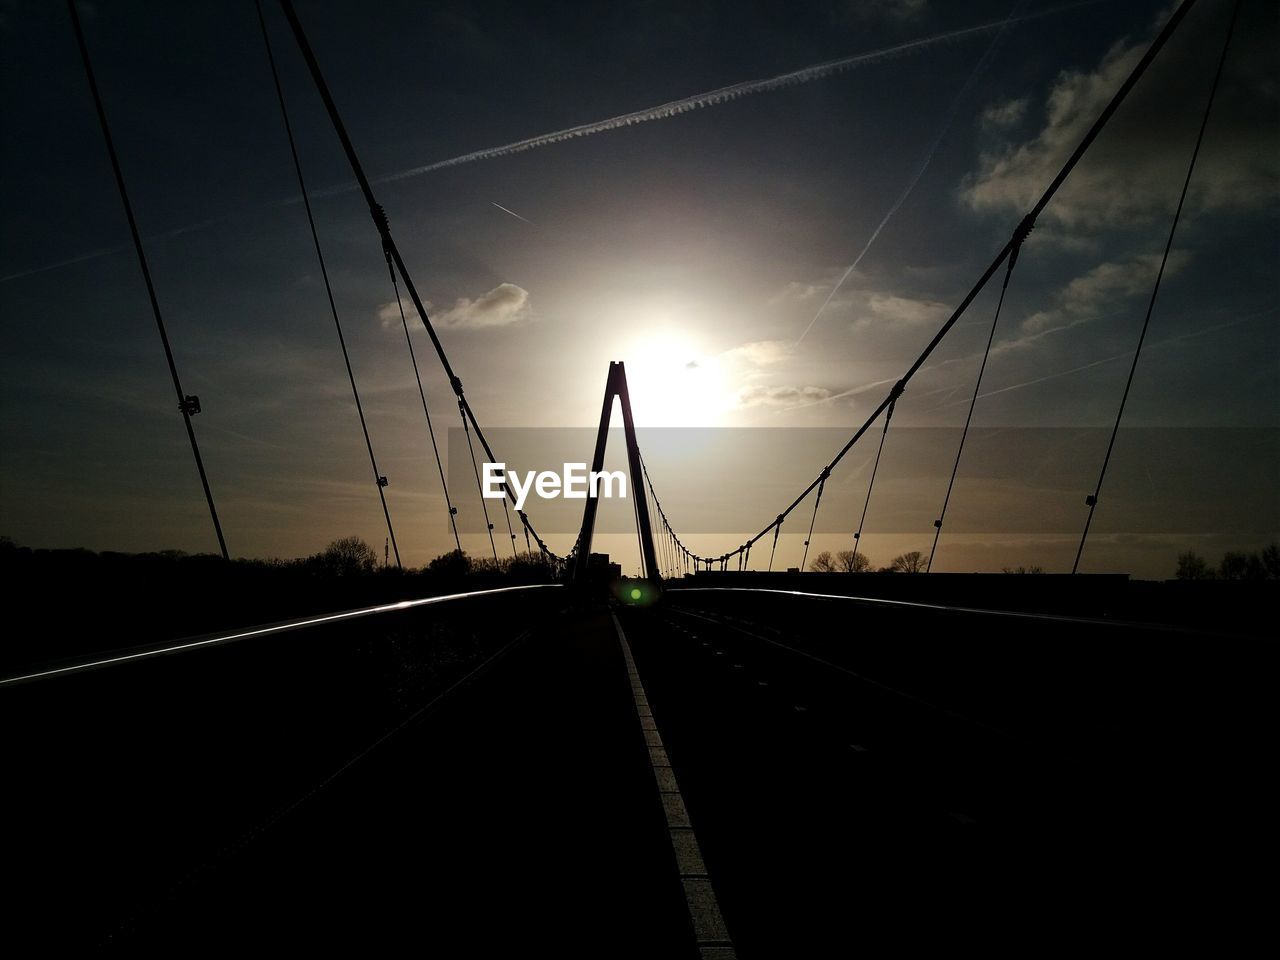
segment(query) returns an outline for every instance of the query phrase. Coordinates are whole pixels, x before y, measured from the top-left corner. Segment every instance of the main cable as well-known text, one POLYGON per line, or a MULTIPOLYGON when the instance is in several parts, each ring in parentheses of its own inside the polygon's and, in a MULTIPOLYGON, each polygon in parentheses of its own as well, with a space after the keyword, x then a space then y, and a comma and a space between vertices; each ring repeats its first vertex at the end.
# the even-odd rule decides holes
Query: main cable
MULTIPOLYGON (((377 202, 369 180, 365 172, 291 0, 280 0, 281 6, 347 158, 386 250, 391 256, 408 294, 427 332, 465 419, 469 421, 489 462, 500 462, 494 455, 481 426, 464 394, 462 382, 454 371, 401 253, 391 233, 385 211, 377 202)), ((557 560, 562 559, 549 550, 524 513, 520 512, 521 520, 543 552, 557 560)), ((514 505, 516 496, 504 479, 502 486, 506 496, 514 505)))
MULTIPOLYGON (((862 424, 819 474, 787 505, 779 516, 730 554, 745 550, 768 534, 817 488, 824 474, 832 471, 886 410, 896 401, 909 381, 922 367, 979 294, 1020 243, 1016 228, 987 268, 892 389, 867 416, 862 424)), ((1035 222, 1119 108, 1198 0, 1182 0, 1144 53, 1038 199, 1019 223, 1035 222)))

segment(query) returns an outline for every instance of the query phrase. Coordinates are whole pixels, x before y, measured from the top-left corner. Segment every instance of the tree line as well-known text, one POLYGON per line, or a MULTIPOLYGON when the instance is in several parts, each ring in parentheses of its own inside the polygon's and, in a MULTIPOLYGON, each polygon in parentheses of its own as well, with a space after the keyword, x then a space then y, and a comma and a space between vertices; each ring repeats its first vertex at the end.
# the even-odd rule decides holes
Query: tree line
POLYGON ((911 551, 894 557, 888 566, 876 569, 868 554, 851 550, 843 550, 835 553, 828 551, 821 551, 810 564, 810 571, 822 573, 917 573, 924 572, 927 562, 921 551, 911 551))
POLYGON ((1208 560, 1192 549, 1179 554, 1177 559, 1176 578, 1182 580, 1280 580, 1280 546, 1273 542, 1259 551, 1252 552, 1236 551, 1227 551, 1215 568, 1208 560))

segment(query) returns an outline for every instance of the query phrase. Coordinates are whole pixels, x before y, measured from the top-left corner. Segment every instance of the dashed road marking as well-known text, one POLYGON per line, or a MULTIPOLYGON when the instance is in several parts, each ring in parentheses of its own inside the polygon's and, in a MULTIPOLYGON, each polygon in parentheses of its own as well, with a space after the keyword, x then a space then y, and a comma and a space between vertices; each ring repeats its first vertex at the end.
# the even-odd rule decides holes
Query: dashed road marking
POLYGON ((613 621, 625 662, 638 716, 660 796, 690 918, 702 960, 736 960, 736 953, 726 927, 681 793, 646 696, 630 647, 617 617, 612 615, 613 621))

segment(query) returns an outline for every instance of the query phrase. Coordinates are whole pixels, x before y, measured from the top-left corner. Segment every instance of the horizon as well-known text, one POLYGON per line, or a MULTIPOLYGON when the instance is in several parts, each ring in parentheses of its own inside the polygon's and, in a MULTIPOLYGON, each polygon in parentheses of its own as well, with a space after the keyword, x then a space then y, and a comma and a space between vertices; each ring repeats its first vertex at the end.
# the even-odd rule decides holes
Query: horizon
MULTIPOLYGON (((611 6, 606 32, 561 10, 413 5, 304 7, 300 14, 473 407, 488 427, 593 428, 608 360, 625 361, 638 426, 778 431, 856 427, 954 306, 1155 33, 1168 11, 1163 3, 941 5, 890 1, 834 10, 769 6, 727 21, 718 8, 611 6), (384 42, 391 21, 425 45, 411 55, 384 42), (738 25, 733 36, 703 28, 721 21, 738 25)), ((297 192, 261 38, 250 8, 85 10, 85 29, 185 384, 205 408, 195 422, 232 555, 306 555, 349 533, 377 545, 386 532, 297 192)), ((0 528, 22 544, 130 552, 210 549, 209 523, 166 389, 163 365, 65 10, 18 3, 0 18, 5 63, 30 82, 5 86, 15 145, 1 161, 10 203, 0 262, 5 331, 0 528)), ((1139 479, 1107 487, 1081 568, 1164 579, 1180 551, 1255 550, 1277 538, 1280 335, 1274 255, 1280 240, 1277 15, 1267 4, 1245 3, 1130 398, 1115 467, 1139 479), (1150 494, 1216 478, 1175 461, 1154 474, 1126 440, 1132 427, 1217 431, 1204 462, 1225 465, 1244 455, 1231 430, 1258 430, 1254 474, 1217 478, 1243 519, 1224 528, 1199 519, 1190 492, 1155 531, 1146 519, 1150 494)), ((980 428, 1110 428, 1189 154, 1228 5, 1215 0, 1198 5, 1029 236, 1009 289, 973 421, 980 428)), ((416 567, 448 551, 453 541, 381 247, 282 18, 267 11, 273 46, 405 564, 416 567)), ((999 532, 1007 509, 1080 516, 1103 443, 1076 464, 1084 480, 1043 477, 1048 460, 1028 463, 990 489, 967 453, 951 508, 967 529, 942 534, 939 570, 1068 569, 1078 536, 1048 529, 999 532)), ((991 283, 901 399, 894 427, 957 428, 963 421, 998 292, 991 283)), ((951 463, 926 474, 889 439, 877 488, 919 494, 919 533, 892 529, 871 509, 866 547, 877 559, 928 547, 951 463)), ((786 462, 764 450, 756 481, 773 499, 737 488, 738 528, 689 535, 691 549, 719 556, 772 517, 826 461, 786 462)), ((419 324, 411 332, 436 428, 457 426, 451 393, 419 324)), ((653 480, 673 520, 707 512, 690 483, 672 474, 653 480)), ((876 437, 869 434, 833 477, 858 498, 876 437)), ((778 540, 780 567, 802 557, 808 506, 778 540)), ((601 532, 596 547, 635 568, 635 535, 601 532)), ((848 547, 856 515, 838 532, 815 531, 809 554, 848 547)), ((461 515, 480 512, 476 489, 453 492, 461 515)), ((489 552, 484 533, 463 534, 472 556, 489 552)), ((574 536, 559 533, 547 545, 565 554, 574 536)))

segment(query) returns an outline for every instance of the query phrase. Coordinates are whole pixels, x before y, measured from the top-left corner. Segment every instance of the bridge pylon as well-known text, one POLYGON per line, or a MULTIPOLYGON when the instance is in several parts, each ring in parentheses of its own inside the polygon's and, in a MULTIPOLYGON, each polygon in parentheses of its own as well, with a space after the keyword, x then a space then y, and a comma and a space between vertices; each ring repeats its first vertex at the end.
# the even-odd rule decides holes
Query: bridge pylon
MULTIPOLYGON (((662 581, 653 536, 625 371, 624 362, 612 360, 609 367, 591 470, 597 473, 603 470, 609 427, 615 398, 620 399, 631 491, 634 498, 641 549, 644 578, 659 586, 662 581)), ((597 490, 589 484, 581 531, 571 573, 571 581, 581 583, 586 580, 598 504, 597 490)))

